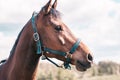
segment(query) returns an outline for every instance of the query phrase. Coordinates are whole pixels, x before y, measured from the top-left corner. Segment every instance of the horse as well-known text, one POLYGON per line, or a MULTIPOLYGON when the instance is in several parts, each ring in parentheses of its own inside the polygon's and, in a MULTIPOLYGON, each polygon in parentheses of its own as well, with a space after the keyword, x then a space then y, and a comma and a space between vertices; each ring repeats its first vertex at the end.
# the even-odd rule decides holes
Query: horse
POLYGON ((19 34, 13 47, 10 53, 10 55, 8 59, 0 66, 0 80, 36 80, 36 74, 38 67, 39 61, 41 57, 48 60, 54 64, 58 67, 62 68, 62 67, 58 65, 53 61, 48 58, 55 58, 64 62, 63 67, 66 69, 70 68, 70 64, 75 66, 78 71, 85 71, 89 68, 90 68, 93 62, 93 58, 92 54, 90 50, 85 44, 85 43, 78 38, 76 38, 67 26, 68 25, 64 24, 61 18, 60 13, 57 9, 56 11, 57 4, 57 0, 55 0, 53 4, 52 5, 52 0, 49 0, 45 6, 43 6, 39 13, 33 13, 32 17, 23 28, 19 34))

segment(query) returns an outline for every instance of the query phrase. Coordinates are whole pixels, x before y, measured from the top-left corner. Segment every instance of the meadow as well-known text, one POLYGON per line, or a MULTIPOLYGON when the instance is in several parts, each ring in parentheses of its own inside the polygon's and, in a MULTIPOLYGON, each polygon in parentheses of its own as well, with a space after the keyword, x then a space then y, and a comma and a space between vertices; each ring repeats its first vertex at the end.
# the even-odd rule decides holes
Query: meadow
POLYGON ((102 61, 97 64, 95 64, 91 67, 93 68, 91 68, 85 72, 79 72, 74 68, 76 67, 72 66, 72 70, 67 70, 58 68, 51 64, 47 63, 41 63, 39 64, 39 68, 37 76, 37 80, 120 80, 120 64, 114 62, 108 61, 110 62, 106 61, 102 61))

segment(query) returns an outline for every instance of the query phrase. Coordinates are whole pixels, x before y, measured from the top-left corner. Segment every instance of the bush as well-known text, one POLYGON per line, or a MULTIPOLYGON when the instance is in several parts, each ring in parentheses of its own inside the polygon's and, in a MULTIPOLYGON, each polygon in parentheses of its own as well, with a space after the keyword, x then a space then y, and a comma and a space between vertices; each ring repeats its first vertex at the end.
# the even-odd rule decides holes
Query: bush
POLYGON ((98 70, 100 75, 108 74, 109 75, 116 74, 120 74, 120 65, 116 63, 112 62, 99 62, 98 66, 98 70))

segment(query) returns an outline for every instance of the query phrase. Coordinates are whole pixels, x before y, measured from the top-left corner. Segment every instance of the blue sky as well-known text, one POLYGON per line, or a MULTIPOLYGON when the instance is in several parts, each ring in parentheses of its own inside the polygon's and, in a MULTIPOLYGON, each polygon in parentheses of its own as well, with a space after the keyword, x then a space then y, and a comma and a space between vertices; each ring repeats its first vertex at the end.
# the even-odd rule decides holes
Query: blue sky
MULTIPOLYGON (((70 0, 58 0, 58 7, 57 9, 63 14, 62 17, 63 21, 67 24, 74 34, 82 39, 83 42, 87 44, 93 53, 94 54, 95 62, 97 62, 103 60, 112 60, 116 62, 120 62, 120 17, 120 0, 70 0)), ((39 11, 41 8, 48 0, 0 0, 0 45, 0 60, 8 57, 9 55, 9 53, 13 45, 18 34, 23 27, 29 19, 30 19, 33 12, 34 11, 39 11)))

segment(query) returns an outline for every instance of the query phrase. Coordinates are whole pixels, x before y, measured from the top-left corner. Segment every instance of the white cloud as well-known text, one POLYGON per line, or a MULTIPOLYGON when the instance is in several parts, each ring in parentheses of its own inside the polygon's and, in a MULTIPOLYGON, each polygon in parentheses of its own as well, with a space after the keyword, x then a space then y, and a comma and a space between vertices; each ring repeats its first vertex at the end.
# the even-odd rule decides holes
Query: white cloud
POLYGON ((0 22, 3 23, 8 23, 6 22, 11 23, 25 23, 31 16, 33 11, 35 10, 39 11, 41 9, 43 2, 45 5, 44 1, 45 2, 49 0, 41 0, 43 1, 35 0, 36 1, 30 0, 0 0, 0 11, 1 9, 0 18, 0 22))
POLYGON ((10 51, 12 48, 13 44, 15 40, 15 37, 14 36, 10 37, 12 36, 8 36, 4 35, 1 31, 0 33, 0 60, 3 59, 7 58, 10 53, 10 51))
POLYGON ((69 18, 69 22, 67 23, 74 24, 75 26, 79 25, 80 26, 78 30, 78 27, 77 27, 74 32, 77 34, 75 35, 82 37, 83 41, 89 45, 93 52, 95 56, 95 58, 97 61, 99 57, 99 60, 103 60, 107 59, 111 60, 116 59, 116 61, 118 60, 120 56, 120 55, 118 55, 120 52, 120 51, 118 48, 117 50, 114 48, 120 47, 120 35, 119 37, 120 32, 119 30, 120 22, 119 24, 120 18, 120 4, 117 4, 111 1, 107 0, 86 0, 86 3, 84 5, 80 6, 80 9, 77 9, 76 12, 74 11, 68 15, 67 16, 68 20, 69 18), (110 16, 109 14, 111 11, 115 11, 114 15, 110 16), (115 55, 113 54, 115 54, 119 57, 115 57, 115 55), (73 15, 74 13, 74 17, 73 15), (100 50, 101 48, 101 52, 100 50), (111 57, 112 55, 112 59, 111 57), (78 17, 75 17, 76 16, 78 17), (83 28, 84 27, 86 28, 83 28), (107 47, 104 47, 105 46, 107 47), (110 47, 112 48, 109 48, 110 47))
MULTIPOLYGON (((82 38, 83 41, 89 45, 89 46, 95 54, 96 59, 102 57, 107 59, 108 57, 112 59, 118 58, 120 57, 120 55, 118 55, 120 52, 120 50, 117 50, 113 48, 120 47, 120 35, 119 37, 120 31, 119 32, 120 28, 120 3, 119 3, 115 0, 70 0, 72 1, 66 0, 58 0, 58 10, 64 14, 63 19, 70 27, 74 32, 75 34, 81 38, 82 38), (114 56, 114 53, 116 53, 119 57, 115 57, 111 58, 110 56, 114 56), (113 47, 110 49, 112 50, 110 53, 109 48, 109 47, 113 47), (102 55, 104 54, 108 54, 106 56, 102 55), (105 48, 104 50, 102 49, 105 48), (106 47, 103 47, 104 46, 106 47), (103 51, 100 51, 101 50, 103 51)), ((39 11, 41 8, 48 0, 39 0, 35 1, 29 0, 10 0, 12 1, 6 0, 0 0, 0 11, 1 9, 0 16, 0 23, 20 23, 24 24, 28 21, 31 16, 31 15, 34 10, 39 11)), ((14 36, 12 40, 9 36, 7 37, 5 37, 3 33, 1 34, 0 32, 0 37, 4 38, 1 40, 0 41, 0 47, 1 47, 5 46, 7 49, 8 45, 10 50, 11 49, 11 45, 10 47, 8 44, 3 44, 3 43, 7 38, 10 42, 10 45, 13 44, 14 44, 14 36)), ((5 53, 3 52, 7 50, 4 49, 0 52, 5 53)), ((8 52, 4 52, 6 53, 8 53, 8 52)))

